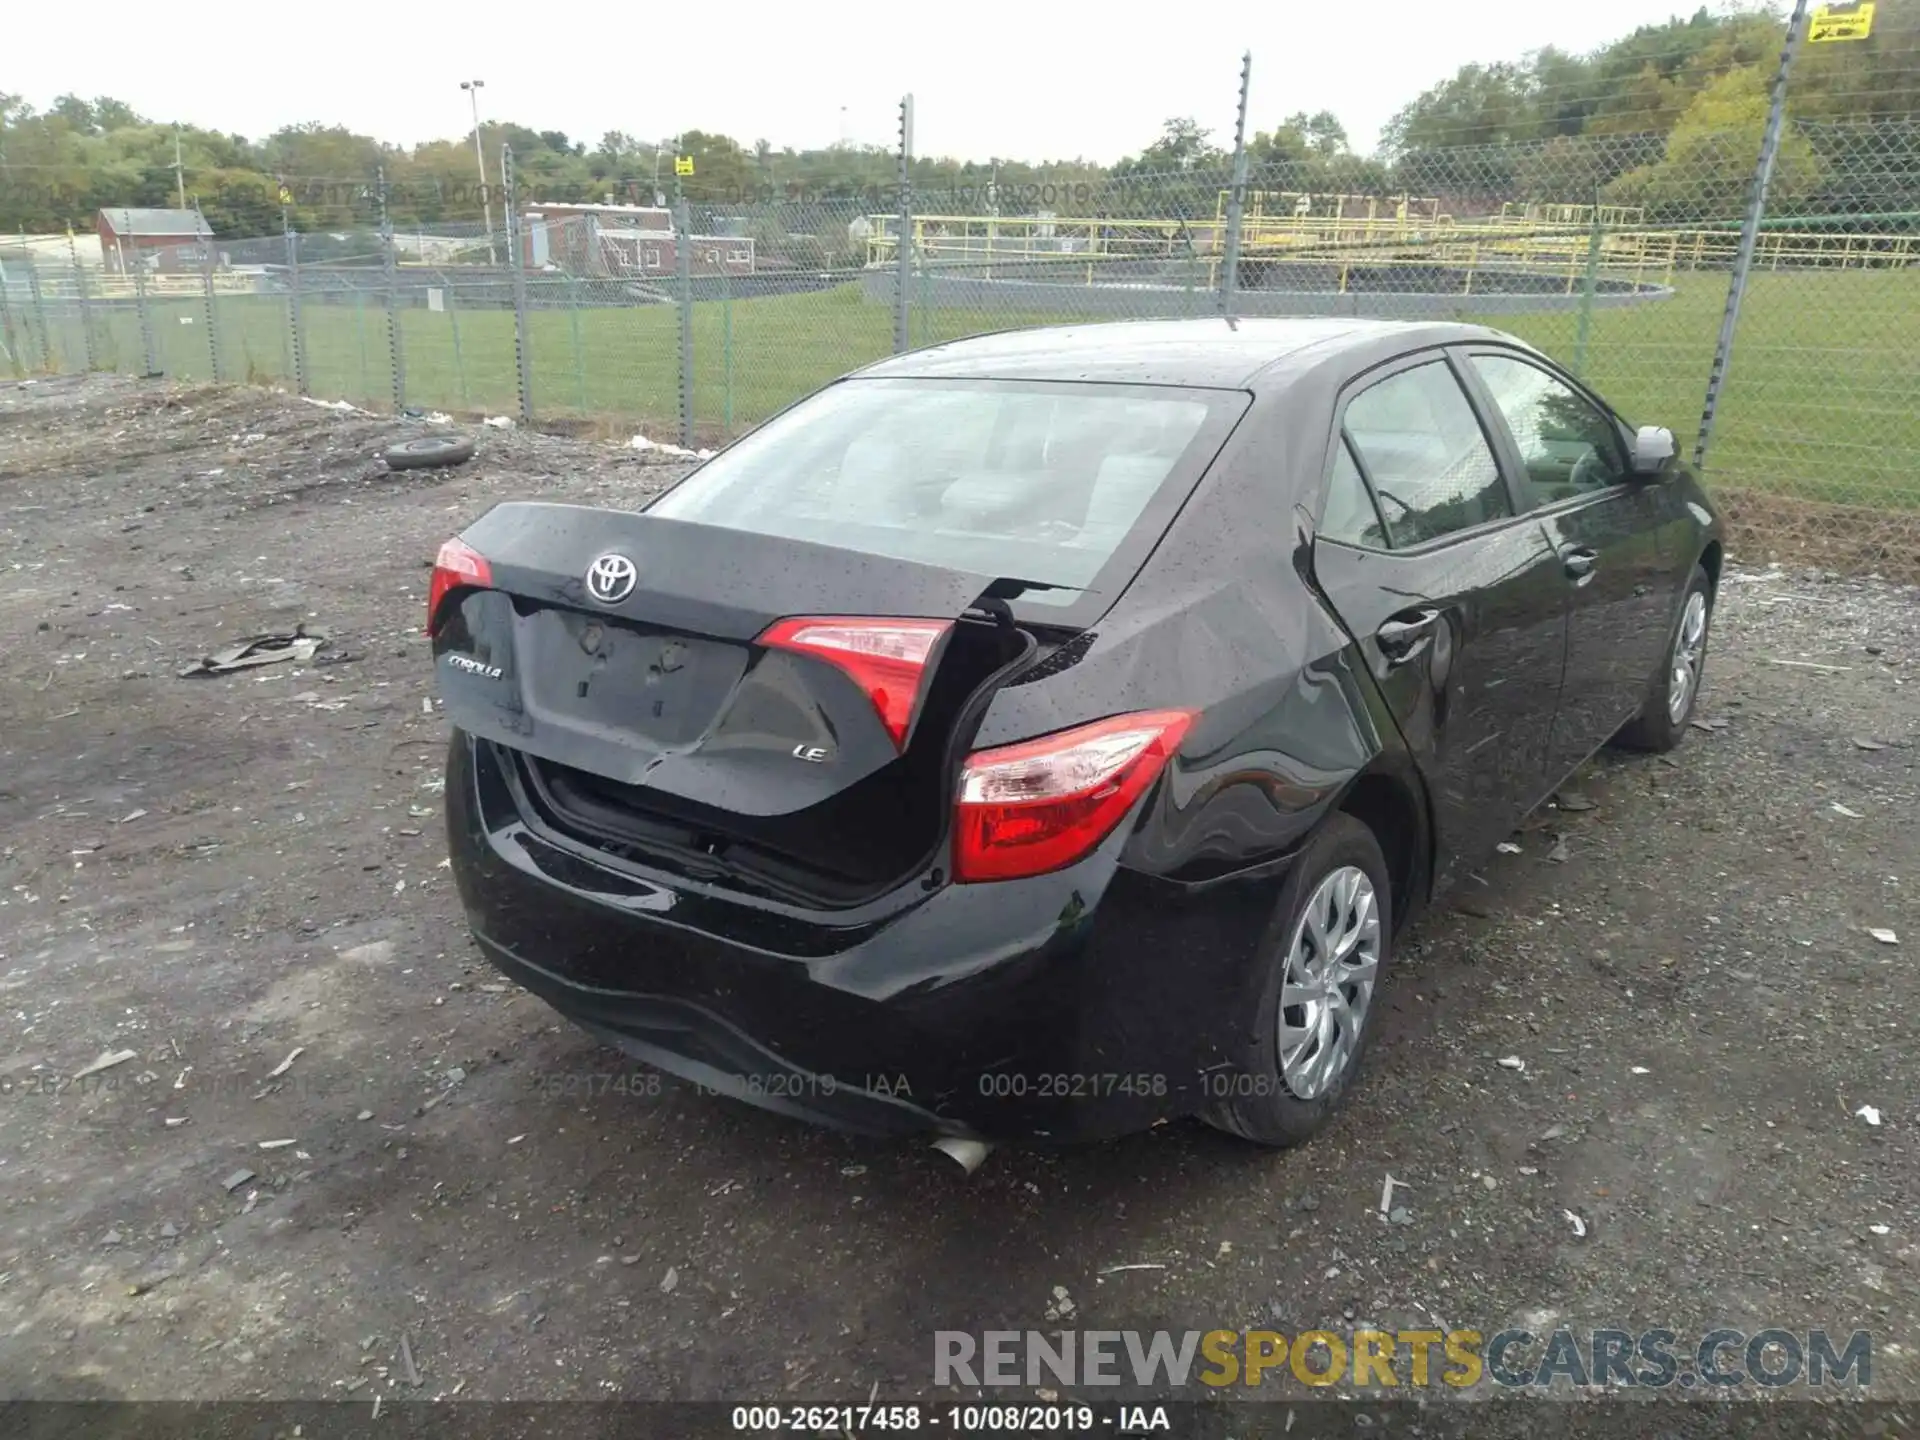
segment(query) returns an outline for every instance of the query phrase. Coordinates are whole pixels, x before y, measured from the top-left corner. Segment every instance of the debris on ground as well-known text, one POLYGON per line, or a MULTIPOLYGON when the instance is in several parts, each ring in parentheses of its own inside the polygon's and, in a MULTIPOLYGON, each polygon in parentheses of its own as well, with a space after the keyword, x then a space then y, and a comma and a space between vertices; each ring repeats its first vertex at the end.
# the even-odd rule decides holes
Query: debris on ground
POLYGON ((1509 1055, 1498 1059, 1497 1063, 1501 1068, 1522 1073, 1525 1069, 1525 1061, 1517 1055, 1509 1055))
POLYGON ((290 633, 267 634, 250 637, 211 655, 200 658, 177 672, 180 679, 223 675, 246 669, 291 661, 301 663, 310 662, 327 641, 323 632, 308 632, 304 625, 299 625, 290 633))
POLYGON ((676 458, 684 458, 704 460, 710 458, 714 452, 709 449, 690 449, 671 443, 653 441, 643 434, 635 434, 629 442, 629 448, 642 452, 649 452, 676 458))
POLYGON ((104 1052, 92 1062, 75 1073, 71 1078, 78 1080, 117 1066, 139 1057, 137 1052, 131 1049, 104 1052))
POLYGON ((1873 927, 1868 932, 1874 940, 1880 943, 1890 945, 1898 944, 1898 937, 1895 931, 1887 928, 1873 927))
POLYGON ((1890 1234, 1890 1227, 1883 1223, 1874 1223, 1867 1227, 1869 1232, 1877 1236, 1885 1236, 1890 1234))
POLYGON ((1853 745, 1862 751, 1875 752, 1882 751, 1888 748, 1884 743, 1869 737, 1855 736, 1852 740, 1853 745))
POLYGON ((1575 1238, 1582 1239, 1586 1237, 1588 1233, 1587 1222, 1577 1213, 1569 1209, 1564 1209, 1563 1214, 1572 1226, 1575 1238))
POLYGON ((249 1169, 242 1168, 229 1176, 222 1182, 223 1187, 228 1193, 232 1193, 255 1178, 255 1173, 249 1169))
POLYGON ((1882 1116, 1878 1108, 1871 1105, 1862 1105, 1854 1112, 1857 1117, 1863 1119, 1869 1127, 1879 1127, 1882 1122, 1882 1116))
POLYGON ((407 1383, 416 1388, 422 1384, 422 1377, 415 1362, 407 1334, 403 1331, 400 1338, 401 1352, 407 1383))
POLYGON ((1510 841, 1501 841, 1496 848, 1500 853, 1513 854, 1523 853, 1520 845, 1510 841))
POLYGON ((1051 1288, 1051 1299, 1044 1313, 1047 1320, 1068 1320, 1075 1314, 1076 1306, 1065 1286, 1056 1285, 1051 1288))
POLYGON ((1556 836, 1555 841, 1545 858, 1551 863, 1564 864, 1570 860, 1570 851, 1564 836, 1556 836))
POLYGON ((672 1293, 677 1287, 679 1278, 676 1267, 669 1267, 660 1281, 659 1286, 661 1293, 672 1293))
POLYGON ((1393 1207, 1393 1195, 1396 1188, 1404 1188, 1404 1184, 1389 1173, 1384 1178, 1378 1209, 1380 1214, 1387 1215, 1393 1207))
POLYGON ((1799 661, 1767 656, 1769 663, 1783 667, 1805 669, 1827 673, 1847 673, 1852 667, 1815 662, 1799 661))
POLYGON ((515 428, 515 422, 510 416, 496 416, 488 417, 482 422, 488 427, 500 430, 511 430, 515 428))
POLYGON ((1864 818, 1861 814, 1838 802, 1832 802, 1830 809, 1845 817, 1855 819, 1864 818))
POLYGON ((304 1053, 305 1047, 295 1047, 287 1056, 287 1057, 269 1072, 266 1078, 271 1079, 277 1078, 286 1074, 300 1055, 304 1053))
POLYGON ((1589 811, 1597 808, 1596 802, 1578 791, 1561 791, 1555 796, 1557 807, 1564 812, 1575 813, 1589 811))

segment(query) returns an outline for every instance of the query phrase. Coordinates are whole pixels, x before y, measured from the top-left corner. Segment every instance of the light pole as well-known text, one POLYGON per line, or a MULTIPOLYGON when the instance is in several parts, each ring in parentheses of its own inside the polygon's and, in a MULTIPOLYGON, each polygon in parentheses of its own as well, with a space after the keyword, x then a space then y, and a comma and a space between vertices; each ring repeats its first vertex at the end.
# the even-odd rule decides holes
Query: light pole
POLYGON ((490 190, 487 181, 478 110, 478 93, 485 82, 479 79, 460 82, 460 88, 469 94, 472 108, 474 143, 486 226, 490 265, 498 265, 491 209, 490 190))

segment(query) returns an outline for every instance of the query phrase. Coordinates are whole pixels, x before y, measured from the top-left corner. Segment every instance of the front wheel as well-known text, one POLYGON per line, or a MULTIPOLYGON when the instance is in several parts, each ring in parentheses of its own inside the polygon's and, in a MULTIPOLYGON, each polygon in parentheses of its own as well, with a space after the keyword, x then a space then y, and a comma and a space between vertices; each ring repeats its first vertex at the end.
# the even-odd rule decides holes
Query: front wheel
POLYGON ((1695 565, 1659 672, 1655 677, 1641 713, 1615 736, 1614 743, 1629 749, 1663 753, 1675 749, 1684 738, 1698 698, 1703 678, 1713 599, 1712 584, 1704 568, 1695 565))
POLYGON ((1252 1019, 1252 1033, 1241 1040, 1236 1064, 1210 1074, 1207 1122, 1259 1144, 1277 1148, 1300 1144, 1322 1129, 1333 1116, 1359 1068, 1370 1032, 1376 998, 1388 965, 1392 935, 1392 899, 1386 866, 1374 833, 1356 818, 1339 812, 1326 823, 1304 849, 1283 887, 1261 948, 1262 982, 1252 1019))

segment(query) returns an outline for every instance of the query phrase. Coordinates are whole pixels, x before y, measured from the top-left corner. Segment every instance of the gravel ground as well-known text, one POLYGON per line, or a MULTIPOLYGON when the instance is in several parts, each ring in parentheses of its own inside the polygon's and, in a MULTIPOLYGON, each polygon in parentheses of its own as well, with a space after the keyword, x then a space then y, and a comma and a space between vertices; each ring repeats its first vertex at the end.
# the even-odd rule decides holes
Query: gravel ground
POLYGON ((823 1399, 930 1397, 934 1329, 1043 1328, 1584 1327, 1872 1330, 1874 1395, 1919 1396, 1920 1070, 1914 1062, 1920 876, 1912 819, 1920 783, 1920 589, 1794 572, 1729 570, 1698 729, 1673 758, 1600 756, 1567 807, 1548 809, 1403 946, 1368 1076, 1335 1128, 1302 1151, 1272 1156, 1187 1125, 1084 1151, 1000 1151, 970 1178, 932 1151, 840 1137, 631 1073, 631 1067, 496 978, 471 949, 441 857, 442 723, 419 621, 434 546, 500 498, 633 503, 680 473, 656 452, 485 429, 479 458, 455 471, 388 474, 373 453, 427 423, 336 412, 280 394, 95 377, 0 388, 0 968, 8 1026, 0 1066, 0 1393, 10 1397, 823 1399), (329 635, 316 663, 188 681, 175 672, 224 643, 300 621, 329 635), (1376 1213, 1387 1174, 1400 1182, 1395 1223, 1376 1213), (81 1081, 67 1077, 122 1049, 133 1057, 81 1081))

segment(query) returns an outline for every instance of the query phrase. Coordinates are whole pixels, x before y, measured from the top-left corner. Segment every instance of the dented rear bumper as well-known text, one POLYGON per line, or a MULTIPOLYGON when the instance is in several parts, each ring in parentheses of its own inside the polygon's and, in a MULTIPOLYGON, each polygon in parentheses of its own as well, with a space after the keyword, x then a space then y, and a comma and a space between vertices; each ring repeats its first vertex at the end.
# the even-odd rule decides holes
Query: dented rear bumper
POLYGON ((450 755, 446 808, 453 872, 477 940, 493 964, 575 1022, 636 1058, 716 1092, 811 1121, 866 1133, 1075 1141, 1128 1132, 1201 1109, 1207 1076, 1253 1009, 1244 992, 1269 900, 1211 892, 1201 906, 1121 865, 1126 824, 1079 865, 1041 877, 979 885, 906 883, 876 902, 849 910, 809 911, 639 866, 544 827, 495 746, 455 732, 450 755))

